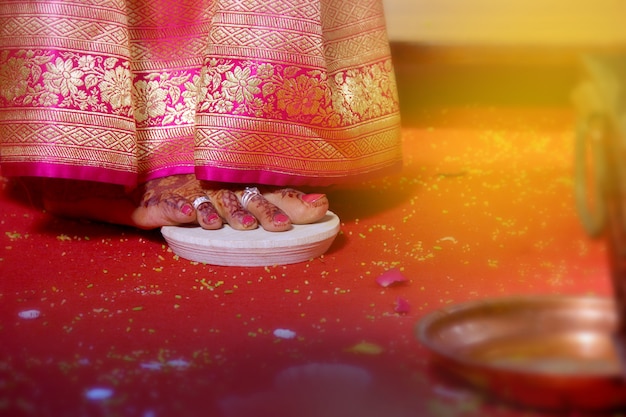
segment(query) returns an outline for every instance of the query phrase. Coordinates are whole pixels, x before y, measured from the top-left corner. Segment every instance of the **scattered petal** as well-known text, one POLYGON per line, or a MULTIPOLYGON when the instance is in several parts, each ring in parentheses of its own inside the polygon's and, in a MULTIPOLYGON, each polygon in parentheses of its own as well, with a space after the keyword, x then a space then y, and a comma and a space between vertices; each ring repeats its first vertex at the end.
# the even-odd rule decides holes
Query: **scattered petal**
POLYGON ((409 313, 411 308, 410 303, 405 298, 399 297, 396 300, 396 305, 394 310, 398 313, 403 314, 409 313))
POLYGON ((109 388, 93 388, 88 390, 85 394, 86 397, 91 400, 105 400, 109 398, 113 395, 113 390, 109 388))
POLYGON ((189 366, 190 365, 189 362, 186 361, 182 359, 174 359, 176 360, 171 360, 167 362, 168 365, 173 367, 180 368, 185 368, 189 366))
POLYGON ((153 362, 142 363, 141 362, 140 367, 144 369, 154 370, 158 370, 162 369, 162 363, 153 361, 153 362))
POLYGON ((36 318, 40 317, 41 312, 40 311, 35 309, 30 309, 32 310, 25 310, 18 313, 18 316, 23 319, 36 319, 36 318))
POLYGON ((394 268, 387 271, 380 275, 376 280, 377 284, 383 287, 387 287, 395 283, 408 281, 407 279, 399 270, 394 268))
POLYGON ((292 339, 296 337, 296 333, 294 331, 287 329, 275 329, 273 333, 275 337, 283 339, 292 339))
POLYGON ((372 355, 376 355, 380 354, 385 350, 380 346, 370 342, 363 341, 345 350, 348 352, 355 353, 372 355))

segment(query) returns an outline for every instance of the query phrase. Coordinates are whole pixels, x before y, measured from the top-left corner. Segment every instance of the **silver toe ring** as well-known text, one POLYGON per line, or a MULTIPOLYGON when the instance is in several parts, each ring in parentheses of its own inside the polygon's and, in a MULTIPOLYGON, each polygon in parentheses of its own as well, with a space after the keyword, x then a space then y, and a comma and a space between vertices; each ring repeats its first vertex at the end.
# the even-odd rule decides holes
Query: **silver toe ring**
POLYGON ((261 194, 257 187, 246 187, 241 197, 241 203, 244 209, 247 209, 247 207, 249 203, 252 199, 253 198, 257 196, 261 196, 261 194))
POLYGON ((211 203, 211 201, 208 197, 204 196, 200 196, 195 199, 192 204, 195 209, 197 210, 201 204, 206 203, 211 203))

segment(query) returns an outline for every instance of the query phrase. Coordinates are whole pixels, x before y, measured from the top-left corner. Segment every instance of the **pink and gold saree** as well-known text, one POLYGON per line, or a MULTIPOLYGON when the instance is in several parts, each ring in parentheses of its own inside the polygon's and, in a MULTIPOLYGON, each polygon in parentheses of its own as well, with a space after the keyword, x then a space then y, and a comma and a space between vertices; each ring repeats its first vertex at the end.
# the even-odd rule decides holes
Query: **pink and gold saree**
POLYGON ((325 185, 397 167, 400 162, 399 116, 397 94, 380 0, 5 0, 0 3, 0 159, 3 176, 38 176, 89 180, 133 186, 142 181, 173 174, 195 173, 198 178, 215 181, 283 185, 325 185))

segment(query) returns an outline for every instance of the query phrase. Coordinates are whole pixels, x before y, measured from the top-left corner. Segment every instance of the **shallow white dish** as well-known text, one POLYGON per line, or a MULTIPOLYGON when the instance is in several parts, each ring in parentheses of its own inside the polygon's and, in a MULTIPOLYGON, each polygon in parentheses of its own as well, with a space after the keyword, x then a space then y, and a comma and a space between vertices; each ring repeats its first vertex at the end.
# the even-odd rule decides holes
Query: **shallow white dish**
POLYGON ((172 251, 178 256, 190 260, 213 265, 228 266, 266 266, 292 264, 306 261, 324 254, 330 247, 340 229, 339 217, 329 210, 325 217, 317 223, 305 225, 294 225, 291 230, 283 232, 268 232, 260 227, 254 230, 246 231, 233 230, 228 224, 218 230, 205 230, 198 226, 165 226, 161 228, 161 232, 172 251))

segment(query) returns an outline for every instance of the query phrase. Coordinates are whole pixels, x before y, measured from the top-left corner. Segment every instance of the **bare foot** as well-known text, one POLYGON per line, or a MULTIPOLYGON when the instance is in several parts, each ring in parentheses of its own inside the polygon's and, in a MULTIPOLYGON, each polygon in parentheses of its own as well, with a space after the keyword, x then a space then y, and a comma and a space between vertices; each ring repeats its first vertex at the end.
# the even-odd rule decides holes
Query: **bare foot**
POLYGON ((268 203, 281 208, 291 220, 293 224, 309 224, 317 221, 324 217, 329 207, 329 201, 325 194, 306 194, 295 189, 285 188, 263 193, 263 196, 268 203))
POLYGON ((306 224, 315 222, 324 217, 329 206, 328 200, 324 194, 307 194, 291 189, 266 188, 259 192, 257 188, 225 188, 223 184, 216 184, 199 181, 192 175, 176 175, 149 181, 128 194, 119 186, 88 182, 64 180, 48 180, 44 188, 44 206, 49 212, 61 216, 88 219, 132 226, 142 229, 152 229, 168 225, 197 224, 206 229, 219 229, 226 223, 236 230, 250 230, 260 226, 269 231, 287 231, 295 224, 306 224))

